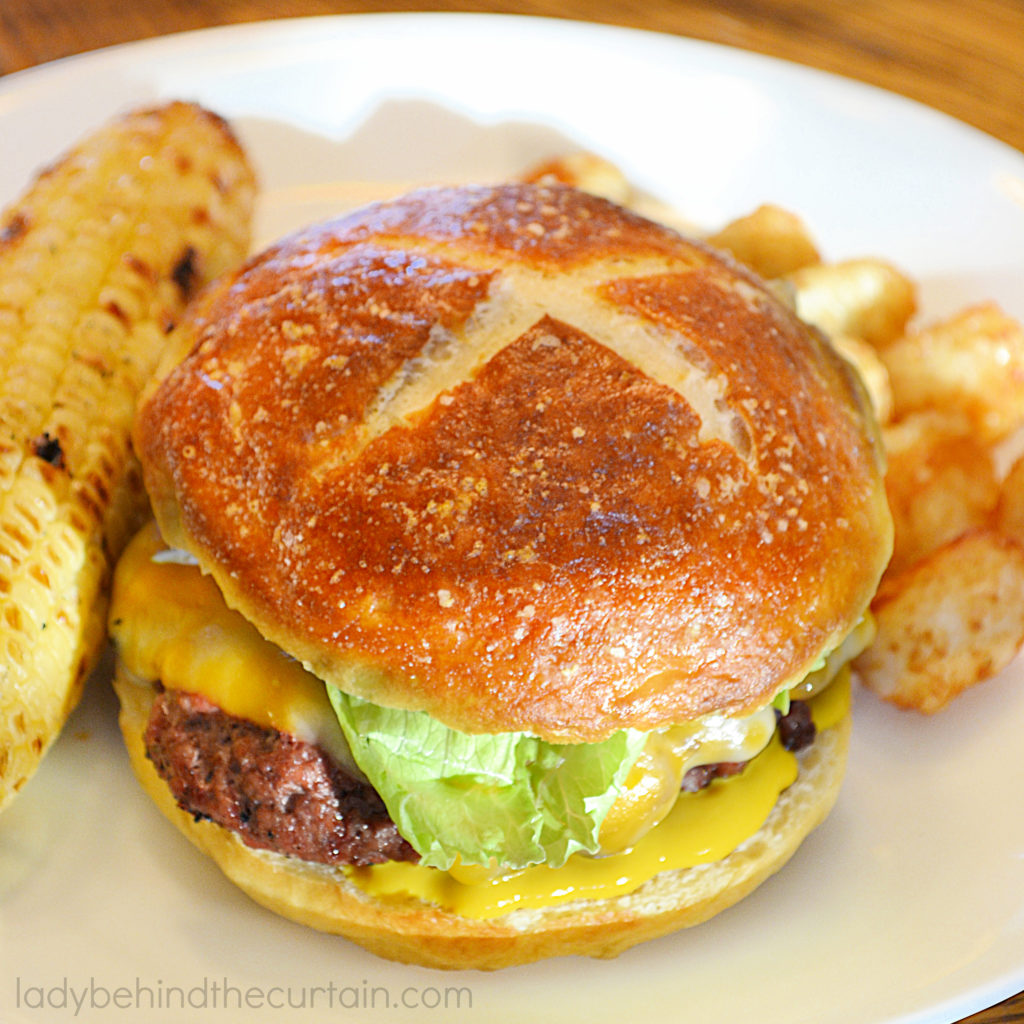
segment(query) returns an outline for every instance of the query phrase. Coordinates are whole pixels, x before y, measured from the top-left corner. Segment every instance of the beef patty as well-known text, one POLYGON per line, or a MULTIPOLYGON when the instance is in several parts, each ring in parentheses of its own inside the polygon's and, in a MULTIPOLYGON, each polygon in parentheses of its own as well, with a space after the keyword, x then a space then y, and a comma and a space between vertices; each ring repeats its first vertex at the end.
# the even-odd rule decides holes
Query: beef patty
POLYGON ((237 833, 247 845, 329 865, 368 865, 392 860, 415 861, 419 856, 400 834, 371 786, 349 775, 320 748, 282 732, 227 714, 201 695, 168 690, 157 695, 144 739, 148 755, 181 807, 199 819, 203 817, 237 833))

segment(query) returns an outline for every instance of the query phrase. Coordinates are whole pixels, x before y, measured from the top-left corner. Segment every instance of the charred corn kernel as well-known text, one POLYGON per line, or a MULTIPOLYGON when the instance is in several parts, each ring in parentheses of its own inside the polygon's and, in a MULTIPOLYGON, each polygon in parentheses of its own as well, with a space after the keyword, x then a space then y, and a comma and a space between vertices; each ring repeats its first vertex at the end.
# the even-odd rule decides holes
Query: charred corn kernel
POLYGON ((25 784, 76 702, 103 643, 107 581, 113 561, 145 512, 145 497, 130 449, 129 432, 138 394, 160 357, 166 332, 195 289, 238 262, 248 249, 256 181, 244 153, 223 120, 195 105, 178 102, 129 114, 95 132, 34 181, 25 195, 0 218, 0 809, 25 784))

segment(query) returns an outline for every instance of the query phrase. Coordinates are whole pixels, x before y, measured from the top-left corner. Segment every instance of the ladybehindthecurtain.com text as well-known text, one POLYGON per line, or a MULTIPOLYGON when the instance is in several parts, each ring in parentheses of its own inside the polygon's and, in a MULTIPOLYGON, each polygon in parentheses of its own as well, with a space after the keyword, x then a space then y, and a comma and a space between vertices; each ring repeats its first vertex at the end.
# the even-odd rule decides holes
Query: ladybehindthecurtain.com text
POLYGON ((269 984, 238 985, 225 978, 204 977, 191 985, 172 984, 160 979, 150 983, 138 977, 128 982, 112 984, 93 977, 78 981, 65 976, 51 983, 41 983, 18 977, 14 979, 14 1008, 20 1011, 64 1011, 71 1017, 93 1019, 96 1012, 125 1011, 191 1010, 196 1012, 244 1010, 253 1011, 314 1010, 328 1013, 332 1010, 425 1010, 450 1011, 471 1009, 473 1004, 472 991, 468 986, 389 986, 372 984, 366 980, 354 985, 339 984, 333 981, 318 985, 269 984))

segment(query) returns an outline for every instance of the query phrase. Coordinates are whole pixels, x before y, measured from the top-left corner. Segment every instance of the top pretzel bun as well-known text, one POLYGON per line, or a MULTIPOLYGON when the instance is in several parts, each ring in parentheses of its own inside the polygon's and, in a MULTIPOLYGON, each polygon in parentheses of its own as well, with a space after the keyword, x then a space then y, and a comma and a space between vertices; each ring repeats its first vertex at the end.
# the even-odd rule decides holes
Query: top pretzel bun
POLYGON ((867 399, 853 370, 759 279, 721 254, 604 200, 564 186, 505 185, 425 189, 296 233, 208 290, 176 329, 169 358, 140 408, 134 438, 158 522, 169 544, 193 551, 235 608, 322 679, 378 704, 422 710, 465 732, 525 731, 554 742, 597 741, 625 727, 647 730, 713 712, 748 713, 803 676, 861 618, 889 556, 891 539, 879 442, 867 399))

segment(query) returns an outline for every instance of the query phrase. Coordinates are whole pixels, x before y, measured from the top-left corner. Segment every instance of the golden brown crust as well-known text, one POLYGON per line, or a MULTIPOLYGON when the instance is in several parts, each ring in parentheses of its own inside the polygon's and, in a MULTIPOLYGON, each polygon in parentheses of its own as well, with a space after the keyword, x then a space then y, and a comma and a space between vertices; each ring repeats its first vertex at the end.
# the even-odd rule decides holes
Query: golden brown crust
POLYGON ((582 901, 485 920, 465 918, 418 900, 388 902, 367 896, 346 878, 343 872, 248 848, 233 834, 208 821, 197 821, 178 806, 146 756, 142 739, 154 691, 119 677, 115 682, 121 702, 120 722, 135 773, 160 810, 236 884, 257 902, 290 919, 326 932, 343 935, 384 958, 439 968, 490 970, 568 954, 610 958, 637 944, 700 923, 740 901, 788 861, 805 837, 826 817, 837 797, 845 767, 850 727, 849 716, 820 735, 813 746, 801 756, 800 776, 783 794, 763 828, 729 856, 713 864, 659 874, 631 894, 604 900, 582 901))
POLYGON ((526 730, 550 740, 595 740, 623 727, 648 728, 715 710, 743 711, 761 705, 846 633, 866 607, 889 552, 889 525, 876 440, 864 397, 846 365, 753 277, 711 251, 600 199, 562 186, 426 190, 302 233, 269 251, 207 295, 175 337, 178 359, 141 411, 135 438, 158 519, 170 543, 195 550, 233 605, 325 680, 379 703, 419 708, 464 731, 526 730))

